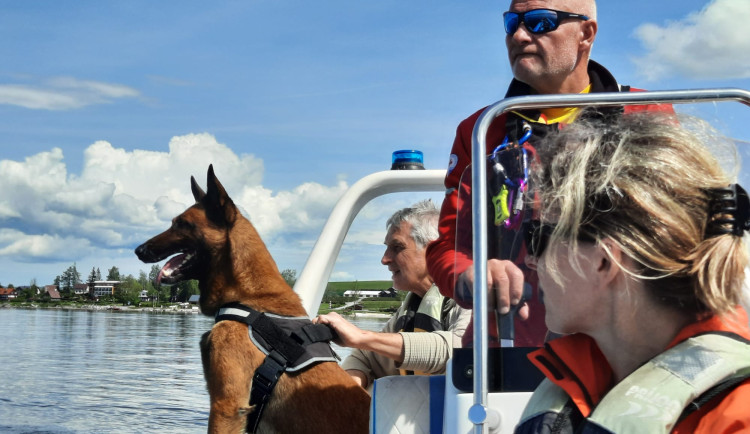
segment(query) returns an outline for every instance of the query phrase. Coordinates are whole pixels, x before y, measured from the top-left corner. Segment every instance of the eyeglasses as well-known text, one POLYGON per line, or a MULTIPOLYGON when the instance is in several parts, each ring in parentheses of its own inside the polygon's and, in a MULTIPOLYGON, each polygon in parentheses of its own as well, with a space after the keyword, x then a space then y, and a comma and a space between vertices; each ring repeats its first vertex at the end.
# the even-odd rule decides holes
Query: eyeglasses
POLYGON ((528 255, 533 257, 540 258, 548 243, 555 226, 551 224, 544 224, 538 220, 532 220, 526 224, 525 237, 526 250, 528 255))
MULTIPOLYGON (((524 232, 526 248, 527 254, 536 258, 540 258, 549 243, 549 240, 556 225, 548 223, 543 223, 538 220, 531 220, 525 224, 526 228, 524 232)), ((579 232, 578 241, 583 242, 594 243, 595 239, 588 235, 579 232)))
POLYGON ((517 30, 520 23, 524 23, 528 31, 534 34, 542 34, 556 30, 563 19, 579 19, 585 21, 590 19, 585 15, 549 9, 535 9, 520 13, 507 11, 503 14, 505 30, 508 35, 513 35, 517 30))

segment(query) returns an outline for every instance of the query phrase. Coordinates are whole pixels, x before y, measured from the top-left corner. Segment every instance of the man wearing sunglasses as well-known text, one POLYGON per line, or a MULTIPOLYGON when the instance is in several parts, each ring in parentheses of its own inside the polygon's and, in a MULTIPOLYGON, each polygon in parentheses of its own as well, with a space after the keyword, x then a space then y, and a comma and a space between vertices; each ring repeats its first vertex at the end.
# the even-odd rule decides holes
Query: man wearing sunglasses
MULTIPOLYGON (((589 58, 598 29, 595 0, 512 0, 508 11, 503 14, 508 58, 514 77, 506 93, 506 97, 540 94, 574 94, 578 93, 631 91, 630 86, 621 86, 607 69, 589 58)), ((471 162, 471 137, 474 125, 484 107, 459 124, 453 146, 445 182, 446 194, 442 207, 439 227, 440 237, 427 248, 428 269, 443 294, 453 298, 463 307, 472 308, 473 267, 469 256, 456 250, 456 230, 459 183, 464 172, 471 162)), ((516 306, 519 318, 515 321, 515 346, 539 346, 544 342, 547 330, 544 321, 544 307, 537 291, 534 287, 530 297, 523 296, 525 282, 535 287, 536 277, 522 265, 524 251, 508 260, 490 259, 487 266, 490 310, 505 314, 516 306)), ((513 112, 502 116, 494 121, 487 133, 487 154, 506 140, 512 144, 525 140, 524 132, 533 131, 527 143, 532 146, 539 146, 539 137, 575 120, 580 110, 573 108, 558 108, 539 111, 532 110, 513 112)), ((649 110, 671 111, 671 106, 628 106, 618 112, 649 110)), ((490 314, 490 345, 497 344, 495 316, 490 314)), ((471 327, 464 336, 464 344, 471 342, 472 336, 471 327)))

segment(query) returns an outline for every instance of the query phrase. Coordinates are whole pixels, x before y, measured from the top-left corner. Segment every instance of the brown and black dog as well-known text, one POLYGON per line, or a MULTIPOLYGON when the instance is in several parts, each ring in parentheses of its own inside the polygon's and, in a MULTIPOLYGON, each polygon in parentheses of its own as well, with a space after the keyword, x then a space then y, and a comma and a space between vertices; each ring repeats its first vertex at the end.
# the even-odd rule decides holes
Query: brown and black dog
MULTIPOLYGON (((191 176, 191 187, 196 203, 174 219, 170 228, 136 248, 138 258, 147 263, 157 262, 175 254, 179 254, 168 261, 159 274, 161 282, 174 283, 188 279, 199 279, 201 312, 213 317, 223 305, 238 302, 257 311, 288 317, 308 316, 300 300, 281 276, 273 259, 251 223, 242 216, 209 166, 206 193, 191 176)), ((359 433, 368 431, 370 397, 336 362, 322 362, 314 365, 301 372, 284 373, 280 378, 261 416, 257 432, 272 433, 359 433)), ((253 344, 248 335, 248 324, 232 321, 223 321, 215 324, 201 341, 202 360, 211 405, 208 427, 210 433, 243 432, 246 428, 251 386, 254 373, 267 356, 253 344)))

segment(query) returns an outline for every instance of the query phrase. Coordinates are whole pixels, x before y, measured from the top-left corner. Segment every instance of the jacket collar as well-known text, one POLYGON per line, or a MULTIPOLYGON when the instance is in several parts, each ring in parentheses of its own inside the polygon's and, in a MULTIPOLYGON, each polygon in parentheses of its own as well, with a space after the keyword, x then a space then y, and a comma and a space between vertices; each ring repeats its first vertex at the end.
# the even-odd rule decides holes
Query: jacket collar
POLYGON ((715 331, 733 333, 750 340, 750 330, 748 327, 748 314, 743 308, 738 307, 734 311, 722 317, 712 316, 699 322, 693 323, 683 328, 667 347, 667 349, 672 347, 689 338, 710 331, 715 331))
MULTIPOLYGON (((614 377, 611 367, 592 338, 583 334, 572 334, 550 341, 542 348, 529 354, 529 360, 553 382, 565 390, 580 410, 584 417, 588 417, 595 406, 614 385, 614 377)), ((743 308, 737 307, 734 312, 722 317, 712 316, 684 327, 666 348, 670 348, 691 337, 708 332, 724 332, 736 334, 750 340, 747 314, 743 308)))

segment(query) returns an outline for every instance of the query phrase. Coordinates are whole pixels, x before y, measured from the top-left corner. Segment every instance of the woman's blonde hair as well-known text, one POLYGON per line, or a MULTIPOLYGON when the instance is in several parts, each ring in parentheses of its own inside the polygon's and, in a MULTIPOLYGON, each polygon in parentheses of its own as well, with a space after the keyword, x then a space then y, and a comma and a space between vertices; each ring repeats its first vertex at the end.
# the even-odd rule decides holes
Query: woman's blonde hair
MULTIPOLYGON (((719 161, 729 161, 736 173, 736 151, 733 144, 719 135, 700 119, 648 113, 619 116, 614 119, 582 120, 566 127, 558 134, 551 135, 539 153, 543 168, 536 182, 542 221, 557 222, 551 237, 552 243, 565 239, 572 253, 578 250, 579 239, 611 240, 638 265, 632 270, 617 264, 628 274, 644 281, 646 287, 658 300, 698 314, 709 312, 722 315, 741 302, 744 270, 748 262, 748 255, 741 237, 730 234, 706 236, 707 225, 718 218, 711 213, 713 190, 727 187, 732 181, 719 161)), ((549 266, 553 274, 559 271, 554 258, 550 258, 549 266)))

